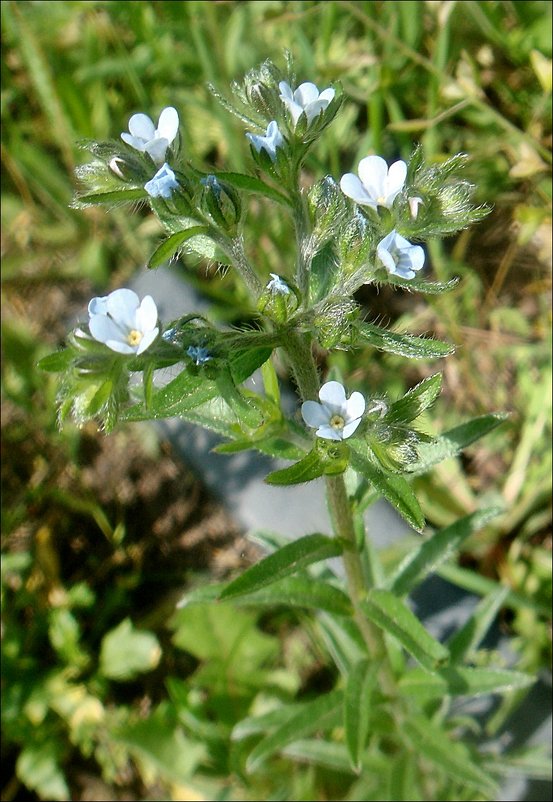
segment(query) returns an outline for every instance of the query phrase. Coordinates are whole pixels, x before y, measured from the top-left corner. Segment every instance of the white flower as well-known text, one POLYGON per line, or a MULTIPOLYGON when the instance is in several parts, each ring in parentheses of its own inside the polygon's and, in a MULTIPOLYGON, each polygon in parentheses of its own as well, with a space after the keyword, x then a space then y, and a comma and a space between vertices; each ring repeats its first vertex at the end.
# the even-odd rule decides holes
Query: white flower
POLYGON ((276 121, 271 121, 267 128, 265 136, 257 135, 247 132, 246 136, 258 154, 263 148, 268 154, 273 162, 276 158, 276 148, 281 147, 285 143, 276 121))
POLYGON ((317 428, 316 435, 325 439, 342 440, 351 436, 358 427, 365 410, 365 400, 361 392, 354 392, 347 400, 344 387, 339 382, 331 381, 324 384, 319 391, 320 403, 312 401, 307 401, 302 404, 301 412, 305 422, 309 427, 317 428))
POLYGON ((294 127, 295 127, 301 114, 305 113, 308 124, 326 109, 335 96, 335 89, 328 88, 320 92, 315 84, 308 82, 302 83, 294 92, 287 82, 281 81, 279 85, 281 99, 290 113, 294 127))
POLYGON ((289 287, 286 283, 281 277, 274 273, 270 273, 271 279, 268 283, 266 289, 271 291, 277 294, 286 295, 290 294, 291 291, 289 287))
POLYGON ((408 203, 411 215, 413 219, 416 219, 418 215, 418 210, 420 205, 424 203, 421 197, 415 196, 417 197, 411 197, 408 199, 408 203))
POLYGON ((151 118, 141 113, 132 115, 128 125, 130 133, 125 132, 120 135, 123 141, 138 151, 148 153, 156 164, 160 165, 164 162, 167 149, 177 136, 179 124, 179 118, 176 109, 172 107, 165 107, 160 114, 157 129, 151 118))
POLYGON ((413 244, 393 230, 393 231, 380 241, 377 247, 377 256, 390 274, 398 276, 405 279, 411 279, 415 276, 415 272, 421 269, 424 265, 425 257, 423 247, 413 244))
POLYGON ((342 191, 360 205, 368 206, 375 209, 379 206, 391 208, 394 200, 404 187, 407 171, 407 166, 405 162, 400 160, 395 162, 388 168, 386 161, 381 157, 372 155, 364 158, 359 162, 358 169, 359 177, 349 172, 341 178, 340 185, 342 191))
POLYGON ((166 162, 157 172, 153 178, 144 185, 144 188, 151 197, 162 197, 167 199, 171 197, 172 191, 178 187, 178 182, 173 171, 166 162))
POLYGON ((104 297, 93 298, 90 302, 88 308, 90 317, 89 322, 89 330, 94 339, 107 345, 110 349, 123 354, 141 354, 150 346, 157 336, 159 331, 157 325, 157 309, 154 300, 148 295, 140 302, 136 293, 128 289, 118 289, 104 297))

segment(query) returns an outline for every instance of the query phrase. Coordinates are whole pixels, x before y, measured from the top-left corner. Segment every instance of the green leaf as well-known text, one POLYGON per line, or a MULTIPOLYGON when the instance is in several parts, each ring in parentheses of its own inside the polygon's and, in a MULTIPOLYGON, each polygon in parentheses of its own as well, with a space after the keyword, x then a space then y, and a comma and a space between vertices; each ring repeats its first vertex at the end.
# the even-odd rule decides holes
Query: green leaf
POLYGON ((66 370, 72 362, 74 355, 70 349, 64 349, 48 355, 44 357, 37 363, 37 367, 42 370, 50 372, 61 372, 66 370))
POLYGON ((403 477, 395 475, 388 475, 376 468, 358 449, 358 445, 352 442, 351 447, 351 463, 353 468, 368 480, 377 492, 387 499, 403 518, 417 531, 421 532, 426 524, 421 508, 411 487, 403 477))
POLYGON ((250 773, 255 772, 269 756, 279 751, 289 744, 316 732, 330 730, 341 722, 342 715, 343 693, 339 691, 334 691, 305 704, 299 713, 291 716, 287 721, 266 737, 251 751, 246 763, 246 770, 250 773))
POLYGON ((424 473, 432 466, 448 458, 456 456, 463 449, 472 443, 490 432, 503 422, 509 416, 501 413, 494 413, 475 418, 444 433, 430 443, 419 444, 418 451, 419 456, 417 461, 411 465, 410 472, 417 474, 424 473))
POLYGON ((442 698, 448 695, 467 695, 473 697, 495 693, 505 693, 526 688, 535 683, 536 678, 525 673, 507 670, 487 668, 457 666, 440 669, 435 674, 430 674, 420 669, 413 669, 407 672, 399 681, 399 686, 404 693, 421 699, 434 698, 442 698))
POLYGON ((272 472, 265 477, 265 482, 274 485, 288 485, 297 484, 310 481, 321 476, 325 473, 325 466, 318 452, 314 449, 301 460, 288 467, 272 472))
POLYGON ((419 546, 411 551, 400 564, 388 581, 390 590, 395 594, 401 596, 407 594, 429 574, 436 571, 437 567, 454 555, 466 538, 479 529, 486 525, 489 520, 501 513, 501 508, 485 508, 460 519, 446 528, 436 532, 419 546))
POLYGON ((225 443, 215 447, 213 451, 224 454, 230 454, 253 449, 272 457, 290 460, 299 460, 305 455, 305 451, 295 444, 280 437, 269 435, 263 438, 236 440, 230 443, 225 443))
POLYGON ((54 800, 63 802, 72 799, 64 775, 59 767, 60 755, 59 745, 52 741, 41 744, 31 744, 24 747, 17 758, 16 767, 16 774, 19 780, 29 789, 37 792, 40 798, 46 800, 54 800))
POLYGON ((470 617, 462 627, 454 633, 447 643, 453 665, 460 663, 475 650, 476 650, 488 631, 499 611, 504 604, 509 592, 508 587, 503 587, 483 598, 479 603, 470 617))
POLYGON ((100 671, 105 677, 119 681, 129 680, 141 673, 147 672, 157 668, 161 655, 161 650, 156 637, 151 632, 135 630, 130 619, 126 618, 117 627, 106 634, 102 640, 100 652, 100 671))
POLYGON ((393 332, 368 323, 361 323, 357 328, 358 336, 356 344, 368 344, 380 350, 409 358, 422 359, 428 359, 441 358, 447 356, 455 351, 455 346, 438 340, 393 332))
POLYGON ((361 767, 361 760, 369 731, 370 703, 371 696, 377 681, 377 666, 364 658, 354 665, 348 677, 344 700, 344 725, 347 745, 353 768, 358 772, 361 767))
MULTIPOLYGON (((334 742, 330 742, 318 739, 304 739, 296 741, 281 750, 281 754, 299 762, 322 766, 326 770, 330 768, 338 772, 348 774, 356 773, 351 764, 351 759, 345 745, 334 742)), ((379 754, 364 754, 361 763, 362 771, 384 773, 389 765, 389 757, 379 754)))
POLYGON ((491 773, 506 777, 523 777, 547 782, 551 782, 551 757, 542 746, 525 748, 505 755, 494 755, 489 761, 483 760, 483 766, 491 773))
POLYGON ((410 654, 432 673, 449 660, 449 651, 431 635, 405 603, 388 590, 374 589, 368 592, 366 600, 361 603, 361 607, 369 619, 387 632, 393 635, 410 654))
MULTIPOLYGON (((456 277, 446 282, 430 282, 415 278, 411 280, 402 279, 394 275, 394 277, 387 275, 383 282, 411 291, 421 292, 421 293, 434 295, 441 294, 448 292, 455 288, 459 283, 460 279, 456 277)), ((380 276, 378 281, 381 281, 380 276)))
POLYGON ((260 367, 268 360, 272 353, 272 347, 251 347, 246 349, 242 348, 230 357, 230 368, 233 379, 236 384, 240 384, 248 378, 260 367))
POLYGON ((150 404, 147 408, 143 403, 137 404, 122 412, 120 419, 130 421, 156 419, 177 416, 182 416, 184 412, 201 405, 215 397, 218 392, 215 382, 211 381, 200 375, 194 375, 184 370, 165 386, 152 394, 150 404))
POLYGON ((197 225, 172 234, 159 245, 150 258, 148 262, 148 268, 156 268, 168 261, 176 254, 182 244, 194 236, 208 234, 209 228, 206 226, 197 225))
POLYGON ((236 188, 262 195, 284 205, 291 206, 291 202, 285 194, 267 184, 256 177, 234 172, 218 172, 213 174, 219 179, 227 182, 236 188))
POLYGON ((341 552, 342 548, 338 541, 321 534, 311 534, 284 546, 248 569, 228 585, 221 594, 220 599, 227 599, 253 591, 277 581, 313 563, 332 557, 338 556, 341 552))
POLYGON ((393 423, 407 423, 415 419, 425 410, 432 405, 440 392, 442 384, 442 375, 438 373, 431 376, 418 383, 415 387, 411 388, 403 397, 391 404, 389 409, 385 416, 385 421, 393 423))
POLYGON ((233 599, 233 604, 246 605, 267 605, 273 607, 279 605, 319 610, 324 610, 332 615, 347 616, 352 615, 352 605, 347 595, 339 589, 323 581, 305 577, 286 577, 286 578, 248 594, 233 599))
POLYGON ((118 205, 124 203, 136 201, 148 197, 147 192, 142 188, 129 189, 98 193, 93 193, 77 196, 71 205, 74 208, 86 208, 93 205, 102 204, 113 204, 118 205))
POLYGON ((477 765, 472 754, 466 746, 459 742, 453 742, 444 730, 422 716, 415 716, 402 722, 402 733, 408 740, 416 753, 443 771, 449 777, 486 795, 496 796, 498 790, 497 785, 488 774, 477 765))

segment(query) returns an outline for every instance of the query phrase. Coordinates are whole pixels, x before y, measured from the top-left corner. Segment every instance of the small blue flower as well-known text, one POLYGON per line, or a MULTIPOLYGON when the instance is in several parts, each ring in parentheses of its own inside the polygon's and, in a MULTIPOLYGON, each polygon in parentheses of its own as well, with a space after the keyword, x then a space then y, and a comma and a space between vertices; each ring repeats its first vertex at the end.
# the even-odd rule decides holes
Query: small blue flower
POLYGON ((316 435, 321 438, 339 441, 350 437, 358 428, 365 410, 365 400, 361 392, 355 392, 347 399, 343 385, 335 381, 324 383, 319 392, 320 403, 309 400, 303 403, 301 410, 303 419, 308 426, 317 429, 316 435))
POLYGON ((282 278, 276 274, 270 272, 271 279, 268 283, 266 289, 276 294, 287 295, 291 292, 290 288, 282 278))
POLYGON ((198 367, 208 362, 212 357, 208 349, 204 347, 191 345, 187 349, 186 353, 194 362, 198 367))
POLYGON ((422 246, 414 245, 394 230, 380 241, 377 247, 377 256, 390 274, 399 276, 404 279, 411 279, 415 277, 415 272, 420 270, 424 266, 425 256, 422 246))
POLYGON ((273 162, 276 160, 276 148, 284 145, 284 140, 276 121, 269 122, 265 136, 251 134, 246 132, 246 136, 249 140, 251 144, 258 153, 263 149, 267 152, 273 162))
POLYGON ((378 156, 372 155, 362 159, 359 163, 358 168, 359 177, 352 173, 345 174, 341 179, 340 186, 345 195, 351 198, 360 205, 376 209, 379 205, 390 209, 396 197, 403 189, 407 173, 407 164, 401 160, 394 162, 389 168, 385 160, 378 156))
POLYGON ((287 82, 282 81, 279 83, 280 97, 291 116, 294 129, 301 115, 305 114, 308 124, 309 124, 325 110, 334 98, 335 94, 335 89, 328 88, 320 92, 315 84, 308 82, 303 82, 294 92, 287 82))
POLYGON ((179 125, 178 112, 172 107, 165 107, 160 115, 157 130, 150 117, 142 113, 132 115, 128 125, 130 133, 122 132, 121 137, 126 144, 139 151, 148 153, 156 164, 160 165, 164 162, 167 149, 177 136, 179 125))
POLYGON ((171 197, 172 191, 179 187, 174 173, 166 162, 157 172, 153 178, 144 185, 144 188, 150 196, 154 198, 161 197, 167 199, 171 197))
POLYGON ((89 317, 89 329, 92 337, 118 353, 140 355, 155 341, 159 331, 157 324, 157 307, 151 296, 145 296, 141 302, 136 294, 131 290, 123 288, 114 291, 107 296, 93 298, 88 305, 89 317))

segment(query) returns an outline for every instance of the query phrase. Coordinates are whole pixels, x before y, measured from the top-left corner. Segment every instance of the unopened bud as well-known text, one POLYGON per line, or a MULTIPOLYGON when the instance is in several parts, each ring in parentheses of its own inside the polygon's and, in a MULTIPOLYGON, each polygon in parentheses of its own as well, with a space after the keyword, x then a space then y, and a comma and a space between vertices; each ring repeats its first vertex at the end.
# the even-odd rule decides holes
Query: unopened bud
POLYGON ((219 180, 215 175, 210 175, 201 179, 204 189, 202 197, 202 205, 216 224, 220 226, 226 233, 233 234, 241 218, 241 203, 239 195, 233 187, 227 183, 219 180))

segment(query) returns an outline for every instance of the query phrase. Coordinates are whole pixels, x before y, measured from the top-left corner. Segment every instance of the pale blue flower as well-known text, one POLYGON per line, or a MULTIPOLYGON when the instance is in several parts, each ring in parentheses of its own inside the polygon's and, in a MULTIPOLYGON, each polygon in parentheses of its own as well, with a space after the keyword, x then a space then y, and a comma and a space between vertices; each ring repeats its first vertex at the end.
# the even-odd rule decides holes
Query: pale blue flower
POLYGON ((378 156, 371 155, 362 159, 359 163, 358 168, 359 177, 352 173, 345 174, 340 181, 340 186, 345 195, 351 198, 358 204, 376 209, 378 205, 390 208, 395 198, 403 189, 407 173, 407 166, 405 162, 400 160, 393 163, 389 168, 385 160, 378 156))
POLYGON ((333 99, 335 95, 335 89, 328 88, 320 92, 315 84, 308 82, 302 83, 294 92, 287 82, 279 82, 280 98, 290 113, 294 127, 296 126, 299 118, 304 112, 309 124, 325 110, 333 99))
POLYGON ((191 345, 187 348, 186 353, 195 363, 198 366, 202 365, 209 361, 212 357, 208 349, 204 347, 191 345))
POLYGON ((396 275, 404 279, 411 279, 415 277, 415 272, 420 270, 424 266, 425 256, 422 246, 412 244, 394 230, 380 241, 377 247, 377 256, 391 275, 396 275))
POLYGON ((178 187, 178 182, 173 171, 166 162, 157 172, 153 178, 144 185, 144 188, 150 196, 154 198, 160 197, 168 199, 172 196, 172 191, 178 187))
POLYGON ((130 133, 125 132, 120 135, 123 141, 138 151, 148 153, 157 165, 161 165, 165 161, 166 151, 177 135, 179 126, 179 118, 176 109, 172 107, 165 107, 160 114, 157 129, 152 120, 147 115, 140 113, 131 116, 128 126, 130 133))
POLYGON ((266 289, 276 294, 287 295, 291 293, 290 287, 286 283, 281 277, 274 273, 270 273, 271 279, 268 283, 266 289))
POLYGON ((276 161, 276 148, 284 145, 284 140, 276 121, 271 121, 267 128, 265 136, 257 135, 247 132, 246 136, 249 140, 251 144, 258 153, 263 149, 268 153, 272 161, 276 161))
POLYGON ((145 296, 141 302, 136 294, 130 289, 118 289, 104 297, 93 298, 90 302, 88 308, 90 317, 89 322, 89 330, 94 339, 106 345, 112 350, 124 354, 141 354, 152 344, 158 334, 156 305, 151 296, 145 296))
POLYGON ((355 431, 359 425, 365 410, 365 400, 361 392, 353 392, 348 400, 343 385, 335 381, 324 383, 319 392, 320 403, 312 401, 307 401, 302 404, 301 412, 305 423, 312 428, 317 428, 316 435, 321 438, 340 441, 349 438, 355 431))

